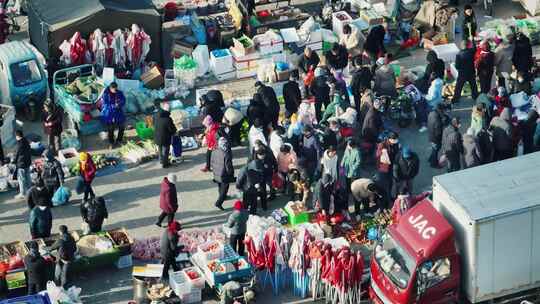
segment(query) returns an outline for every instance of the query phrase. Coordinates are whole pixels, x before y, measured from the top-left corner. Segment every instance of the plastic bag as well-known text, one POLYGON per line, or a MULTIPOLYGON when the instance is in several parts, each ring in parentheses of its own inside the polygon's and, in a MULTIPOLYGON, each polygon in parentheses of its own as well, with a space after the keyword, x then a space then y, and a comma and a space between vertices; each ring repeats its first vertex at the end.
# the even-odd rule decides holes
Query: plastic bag
POLYGON ((69 188, 62 186, 57 189, 52 198, 53 207, 54 206, 58 206, 66 204, 69 200, 71 196, 71 192, 69 188))
POLYGON ((84 181, 82 177, 77 178, 76 187, 75 189, 77 193, 78 194, 82 194, 84 191, 84 181))
POLYGON ((279 173, 275 172, 272 177, 272 187, 276 189, 282 189, 284 185, 284 181, 280 174, 279 173))

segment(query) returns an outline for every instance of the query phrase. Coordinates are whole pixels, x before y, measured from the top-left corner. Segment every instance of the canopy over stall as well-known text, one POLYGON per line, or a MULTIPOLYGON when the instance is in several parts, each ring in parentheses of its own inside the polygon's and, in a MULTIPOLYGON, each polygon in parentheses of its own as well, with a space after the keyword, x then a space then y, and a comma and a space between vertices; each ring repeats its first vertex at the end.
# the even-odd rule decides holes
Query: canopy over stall
POLYGON ((161 61, 160 49, 161 27, 161 18, 150 0, 86 0, 82 1, 64 0, 28 0, 28 13, 30 40, 46 58, 59 57, 61 53, 58 48, 64 40, 69 40, 76 31, 80 32, 86 39, 95 29, 100 28, 103 32, 126 28, 131 28, 131 24, 137 24, 144 29, 146 33, 152 37, 152 42, 148 56, 148 60, 161 61))

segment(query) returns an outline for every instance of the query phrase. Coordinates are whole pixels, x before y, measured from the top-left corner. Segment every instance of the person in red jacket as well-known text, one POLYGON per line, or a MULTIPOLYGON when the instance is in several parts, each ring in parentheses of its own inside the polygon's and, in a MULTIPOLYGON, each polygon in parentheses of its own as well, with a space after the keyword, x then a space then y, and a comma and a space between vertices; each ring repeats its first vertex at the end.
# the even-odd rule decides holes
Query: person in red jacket
POLYGON ((210 115, 207 115, 202 123, 206 127, 205 132, 205 142, 207 146, 206 161, 205 167, 200 170, 203 172, 207 172, 211 170, 211 154, 213 150, 217 148, 217 132, 220 126, 219 122, 213 121, 210 115))
POLYGON ((80 168, 80 173, 84 186, 84 201, 88 200, 89 197, 94 197, 95 195, 91 186, 92 181, 93 182, 97 170, 95 165, 90 154, 86 152, 80 152, 80 160, 79 164, 80 168))
POLYGON ((172 174, 167 175, 169 176, 163 178, 161 185, 160 198, 160 208, 162 211, 157 220, 156 225, 160 227, 165 217, 167 217, 167 223, 170 224, 174 221, 175 212, 177 211, 178 207, 178 202, 177 191, 175 185, 177 180, 176 175, 172 174))

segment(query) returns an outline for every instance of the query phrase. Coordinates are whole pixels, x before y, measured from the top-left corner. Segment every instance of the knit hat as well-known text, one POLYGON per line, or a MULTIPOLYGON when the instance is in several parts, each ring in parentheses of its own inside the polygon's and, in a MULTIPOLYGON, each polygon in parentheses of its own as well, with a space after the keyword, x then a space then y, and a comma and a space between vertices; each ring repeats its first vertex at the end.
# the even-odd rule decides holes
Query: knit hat
POLYGON ((243 209, 243 205, 242 201, 238 200, 236 200, 233 205, 234 210, 241 210, 243 209))
POLYGON ((167 228, 170 233, 175 233, 181 230, 181 225, 178 221, 174 221, 170 223, 169 223, 167 228))
POLYGON ((174 173, 169 173, 167 176, 168 181, 171 183, 176 183, 177 181, 177 175, 173 174, 174 173))
POLYGON ((86 162, 88 160, 89 156, 90 155, 86 152, 82 152, 79 154, 79 158, 81 162, 86 162))

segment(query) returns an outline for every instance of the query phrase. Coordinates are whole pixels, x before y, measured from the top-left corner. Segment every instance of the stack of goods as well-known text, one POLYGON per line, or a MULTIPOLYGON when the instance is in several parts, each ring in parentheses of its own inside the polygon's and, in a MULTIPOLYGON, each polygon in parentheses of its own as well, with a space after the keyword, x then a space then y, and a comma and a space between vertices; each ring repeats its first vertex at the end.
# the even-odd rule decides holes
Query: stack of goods
POLYGON ((279 223, 283 225, 286 225, 288 222, 288 215, 282 208, 278 208, 280 209, 277 209, 272 212, 271 217, 277 221, 279 223))
POLYGON ((148 288, 146 293, 148 298, 152 301, 161 301, 170 298, 173 292, 173 291, 170 287, 165 285, 161 283, 157 283, 157 284, 152 285, 148 288))
POLYGON ((199 245, 209 241, 214 243, 223 243, 225 240, 225 234, 217 228, 210 229, 196 229, 188 231, 183 230, 178 233, 179 237, 179 243, 183 245, 185 250, 193 254, 197 252, 199 245))
POLYGON ((202 275, 199 270, 195 267, 189 267, 180 271, 171 273, 169 275, 169 282, 171 287, 176 295, 181 299, 182 303, 195 303, 201 301, 201 291, 205 285, 205 281, 202 275))
POLYGON ((185 55, 180 58, 174 59, 173 68, 174 73, 175 77, 180 83, 180 87, 184 86, 188 88, 194 88, 195 79, 197 78, 197 62, 189 56, 185 55))
POLYGON ((224 283, 233 279, 245 277, 251 275, 251 266, 244 258, 239 256, 228 244, 223 245, 222 243, 213 241, 200 246, 197 253, 192 256, 195 263, 204 273, 207 281, 210 286, 216 286, 217 284, 224 283))
POLYGON ((150 260, 156 260, 161 258, 160 251, 160 237, 152 237, 145 239, 134 239, 132 250, 132 256, 136 259, 149 261, 150 260))
MULTIPOLYGON (((252 51, 247 53, 242 51, 239 47, 231 47, 230 51, 233 57, 233 65, 236 70, 236 78, 241 79, 243 78, 255 76, 260 63, 261 55, 258 51, 252 51)), ((253 44, 253 41, 250 42, 253 44)))
POLYGON ((80 238, 77 242, 78 253, 82 257, 94 257, 99 255, 110 251, 113 247, 113 242, 107 236, 91 235, 87 235, 80 238))
POLYGON ((138 164, 146 161, 151 160, 157 157, 157 146, 150 140, 146 140, 138 142, 129 141, 124 145, 120 148, 119 152, 122 158, 134 164, 138 164))
POLYGON ((352 304, 361 302, 361 286, 364 269, 364 260, 362 254, 359 252, 355 254, 346 246, 335 248, 328 242, 316 241, 309 244, 308 252, 310 261, 309 281, 311 281, 310 287, 313 300, 323 297, 325 297, 327 302, 338 303, 348 303, 352 304))
POLYGON ((100 114, 97 103, 97 100, 101 94, 104 88, 100 83, 98 83, 96 78, 93 74, 92 76, 78 77, 70 82, 63 86, 57 85, 55 90, 55 94, 58 94, 56 99, 57 103, 68 113, 71 119, 78 123, 87 122, 95 118, 99 118, 100 114))
POLYGON ((322 49, 322 33, 320 29, 320 24, 316 23, 313 17, 311 17, 303 23, 297 31, 298 36, 300 40, 296 43, 299 48, 304 46, 316 51, 322 49))
POLYGON ((343 236, 351 243, 355 243, 365 245, 372 245, 378 239, 380 232, 386 229, 386 227, 392 224, 392 216, 389 209, 379 213, 373 218, 366 218, 359 222, 352 225, 353 226, 346 224, 334 226, 334 236, 343 236))
POLYGON ((221 81, 233 79, 236 75, 233 63, 233 58, 231 52, 227 49, 218 49, 210 52, 210 69, 216 78, 221 81))
MULTIPOLYGON (((22 242, 12 242, 14 243, 5 244, 0 247, 0 276, 11 270, 14 270, 24 268, 23 258, 29 253, 22 242)), ((20 287, 25 286, 24 275, 22 280, 9 280, 8 283, 10 289, 14 289, 20 287)))
POLYGON ((536 45, 540 43, 540 28, 538 20, 532 18, 518 19, 513 19, 495 19, 485 23, 480 32, 479 36, 483 38, 489 38, 497 41, 501 39, 505 39, 508 35, 513 33, 514 29, 525 34, 530 40, 532 45, 536 45))
POLYGON ((309 214, 308 214, 304 205, 301 201, 297 201, 295 202, 291 201, 286 204, 285 208, 284 208, 289 217, 289 224, 294 225, 307 222, 309 221, 309 214))

